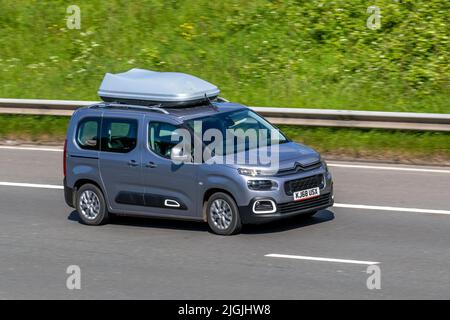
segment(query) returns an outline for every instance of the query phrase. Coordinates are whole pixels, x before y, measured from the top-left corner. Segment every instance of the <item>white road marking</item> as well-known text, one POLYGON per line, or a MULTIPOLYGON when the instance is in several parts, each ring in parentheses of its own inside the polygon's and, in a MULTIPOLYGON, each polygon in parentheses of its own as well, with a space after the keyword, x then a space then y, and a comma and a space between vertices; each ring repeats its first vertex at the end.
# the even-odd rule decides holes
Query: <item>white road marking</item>
POLYGON ((435 214, 450 215, 450 211, 448 210, 423 209, 413 208, 396 207, 386 206, 376 206, 368 205, 346 204, 336 203, 335 202, 334 207, 343 208, 360 209, 367 210, 371 210, 394 211, 402 212, 417 213, 422 213, 435 214))
MULTIPOLYGON (((442 169, 417 168, 411 167, 384 166, 369 165, 349 164, 332 162, 328 162, 328 166, 333 167, 349 168, 362 169, 385 170, 398 171, 421 172, 436 173, 441 173, 450 174, 450 170, 442 169)), ((42 147, 8 146, 0 146, 0 149, 21 150, 36 151, 59 152, 63 152, 63 149, 59 148, 42 147)))
POLYGON ((362 169, 386 170, 397 171, 421 172, 434 173, 443 173, 450 174, 450 170, 440 169, 417 168, 407 167, 378 166, 364 165, 341 164, 338 163, 328 163, 328 166, 333 167, 351 168, 362 169))
POLYGON ((24 183, 4 182, 0 182, 0 186, 20 187, 36 188, 49 189, 64 189, 64 187, 59 185, 39 184, 24 183))
POLYGON ((11 146, 0 146, 0 149, 19 150, 38 151, 57 152, 63 152, 63 149, 56 148, 42 147, 29 147, 11 146))
POLYGON ((354 260, 342 259, 326 258, 320 257, 302 256, 296 255, 276 254, 266 254, 265 257, 283 258, 292 259, 304 260, 315 261, 330 262, 341 263, 354 264, 369 265, 373 265, 378 264, 381 262, 368 261, 354 260))
MULTIPOLYGON (((333 207, 342 208, 358 209, 367 210, 394 211, 403 212, 418 213, 439 214, 446 215, 450 215, 450 210, 423 209, 415 208, 394 207, 390 206, 377 206, 369 205, 351 204, 335 203, 333 207)), ((0 186, 19 187, 39 188, 46 189, 64 189, 64 187, 60 185, 40 184, 27 183, 5 182, 0 182, 0 186)))

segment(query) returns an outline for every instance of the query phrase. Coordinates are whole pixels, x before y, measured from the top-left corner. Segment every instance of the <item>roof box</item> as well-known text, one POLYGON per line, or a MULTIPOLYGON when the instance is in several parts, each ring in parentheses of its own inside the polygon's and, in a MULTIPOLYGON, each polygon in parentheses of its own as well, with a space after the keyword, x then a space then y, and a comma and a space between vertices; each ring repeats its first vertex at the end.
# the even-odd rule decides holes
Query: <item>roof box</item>
POLYGON ((163 106, 173 106, 197 104, 207 98, 211 99, 215 99, 218 95, 220 91, 215 85, 194 76, 188 74, 172 72, 158 72, 140 69, 133 69, 123 73, 115 74, 107 73, 104 78, 99 89, 98 94, 105 102, 121 102, 130 104, 149 105, 160 104, 163 106))

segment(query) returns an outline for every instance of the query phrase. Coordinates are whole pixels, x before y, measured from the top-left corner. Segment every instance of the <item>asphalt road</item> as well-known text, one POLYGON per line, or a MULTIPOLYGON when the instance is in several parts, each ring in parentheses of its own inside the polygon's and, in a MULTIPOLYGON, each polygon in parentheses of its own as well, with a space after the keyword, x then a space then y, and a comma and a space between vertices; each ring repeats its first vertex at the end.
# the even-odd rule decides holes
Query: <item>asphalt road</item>
POLYGON ((61 152, 8 149, 0 148, 0 299, 94 299, 130 299, 330 299, 419 299, 423 298, 450 299, 450 168, 401 166, 382 164, 333 162, 330 167, 335 179, 337 207, 322 211, 310 219, 295 218, 264 225, 244 227, 242 234, 229 237, 218 236, 209 232, 205 224, 199 223, 137 218, 116 218, 113 223, 99 227, 91 227, 80 224, 76 213, 64 203, 62 190, 9 184, 13 183, 61 185, 61 152), (381 269, 381 289, 368 290, 366 269, 372 261, 381 269), (67 290, 68 265, 78 265, 81 270, 81 290, 67 290), (267 254, 295 255, 298 259, 271 257, 267 254))

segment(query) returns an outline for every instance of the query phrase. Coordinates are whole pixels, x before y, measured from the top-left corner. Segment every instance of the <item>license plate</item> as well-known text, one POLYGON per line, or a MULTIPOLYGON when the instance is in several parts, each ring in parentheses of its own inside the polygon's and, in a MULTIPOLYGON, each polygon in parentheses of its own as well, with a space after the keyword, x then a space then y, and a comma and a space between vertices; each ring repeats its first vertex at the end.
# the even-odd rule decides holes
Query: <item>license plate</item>
POLYGON ((312 198, 317 197, 320 195, 320 188, 318 187, 315 188, 307 189, 295 192, 294 191, 293 198, 294 196, 294 201, 300 201, 312 198))

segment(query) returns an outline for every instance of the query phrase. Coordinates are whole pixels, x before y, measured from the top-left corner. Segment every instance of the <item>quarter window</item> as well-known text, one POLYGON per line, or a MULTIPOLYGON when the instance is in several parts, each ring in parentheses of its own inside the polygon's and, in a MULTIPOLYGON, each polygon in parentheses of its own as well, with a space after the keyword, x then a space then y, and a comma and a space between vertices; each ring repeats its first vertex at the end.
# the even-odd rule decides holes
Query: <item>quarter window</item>
POLYGON ((104 118, 102 126, 102 133, 101 150, 104 151, 122 153, 127 153, 131 151, 136 147, 137 143, 137 138, 138 124, 137 120, 132 119, 128 119, 104 118))
POLYGON ((79 147, 83 149, 94 150, 99 150, 99 138, 100 118, 85 118, 79 123, 76 136, 76 140, 79 147))

